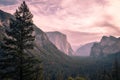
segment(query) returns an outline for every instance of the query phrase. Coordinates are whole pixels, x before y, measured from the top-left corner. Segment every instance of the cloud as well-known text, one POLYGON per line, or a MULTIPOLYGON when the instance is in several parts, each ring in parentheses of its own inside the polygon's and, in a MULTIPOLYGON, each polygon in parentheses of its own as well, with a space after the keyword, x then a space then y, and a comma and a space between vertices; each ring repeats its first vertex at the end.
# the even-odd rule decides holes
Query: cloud
POLYGON ((13 5, 17 3, 19 1, 15 0, 0 0, 0 5, 5 5, 5 6, 9 5, 13 5))
POLYGON ((107 0, 95 0, 96 3, 104 7, 105 6, 109 4, 109 1, 107 0))
POLYGON ((62 1, 63 0, 39 0, 35 1, 29 1, 28 4, 29 2, 32 7, 38 7, 36 8, 40 7, 39 8, 38 10, 40 11, 40 14, 47 15, 54 15, 58 10, 58 8, 59 10, 61 6, 60 5, 62 1))
MULTIPOLYGON (((120 1, 118 0, 25 0, 27 4, 34 16, 34 18, 33 19, 35 24, 40 28, 45 31, 60 31, 66 34, 67 34, 69 42, 73 45, 78 45, 86 43, 93 41, 97 41, 104 35, 109 35, 120 36, 119 32, 119 28, 120 22, 119 24, 120 19, 120 15, 119 6, 120 1)), ((6 6, 5 5, 4 6, 5 2, 1 2, 2 0, 0 0, 0 5, 0 9, 5 10, 8 12, 13 13, 14 13, 16 8, 21 4, 22 0, 3 0, 4 1, 8 2, 9 1, 13 2, 14 1, 18 1, 18 3, 12 5, 6 6)), ((9 4, 10 3, 6 3, 7 4, 9 4)))
POLYGON ((102 36, 104 35, 100 33, 96 33, 92 32, 94 33, 86 32, 82 32, 71 30, 63 30, 65 31, 60 31, 63 32, 65 34, 67 34, 69 42, 71 43, 75 43, 71 45, 74 46, 79 46, 84 44, 87 43, 95 41, 99 41, 101 37, 102 36))
POLYGON ((105 15, 101 17, 101 19, 96 22, 92 27, 98 27, 105 30, 106 34, 113 35, 118 35, 120 32, 120 26, 115 24, 114 21, 115 21, 113 16, 109 15, 105 15))

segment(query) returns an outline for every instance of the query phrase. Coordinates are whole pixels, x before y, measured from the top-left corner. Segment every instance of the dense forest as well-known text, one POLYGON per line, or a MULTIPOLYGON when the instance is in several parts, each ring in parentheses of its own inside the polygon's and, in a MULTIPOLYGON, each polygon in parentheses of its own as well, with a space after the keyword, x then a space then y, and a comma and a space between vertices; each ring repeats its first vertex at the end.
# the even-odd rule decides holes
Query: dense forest
MULTIPOLYGON (((24 0, 23 2, 19 8, 18 8, 14 14, 14 17, 10 18, 9 26, 4 24, 2 26, 1 24, 0 31, 4 33, 0 33, 0 80, 120 80, 120 62, 119 60, 120 56, 120 52, 103 56, 91 56, 87 57, 73 56, 68 56, 58 50, 57 49, 52 43, 46 42, 44 44, 41 49, 40 51, 37 45, 36 47, 37 44, 34 43, 36 36, 35 32, 36 30, 37 34, 42 34, 44 33, 37 28, 36 28, 32 20, 33 16, 26 4, 24 0), (40 53, 33 50, 35 48, 39 50, 41 54, 37 55, 35 54, 40 53), (47 54, 47 53, 52 53, 48 55, 47 54)), ((41 40, 44 40, 44 36, 42 36, 41 40)))

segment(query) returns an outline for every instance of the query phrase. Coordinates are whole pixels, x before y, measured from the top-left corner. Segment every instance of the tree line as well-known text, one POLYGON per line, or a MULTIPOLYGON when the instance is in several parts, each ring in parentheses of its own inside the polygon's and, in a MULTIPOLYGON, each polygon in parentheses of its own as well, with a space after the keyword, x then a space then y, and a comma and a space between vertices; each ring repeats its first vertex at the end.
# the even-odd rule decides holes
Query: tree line
MULTIPOLYGON (((61 71, 56 74, 56 79, 54 79, 55 75, 54 75, 47 73, 46 76, 43 72, 43 69, 41 65, 41 60, 38 59, 32 55, 27 52, 27 50, 31 50, 34 49, 34 43, 35 37, 34 30, 33 25, 34 27, 33 19, 32 21, 33 16, 25 2, 24 0, 23 3, 18 8, 14 14, 14 18, 10 20, 9 26, 6 27, 4 31, 5 32, 4 37, 2 41, 0 41, 0 80, 52 80, 50 79, 57 80, 93 80, 119 80, 119 72, 120 70, 118 61, 117 56, 117 54, 116 54, 114 59, 115 59, 111 73, 110 71, 103 70, 102 73, 100 73, 96 72, 95 75, 91 75, 94 77, 86 77, 86 74, 83 78, 83 76, 75 76, 79 74, 75 74, 74 78, 73 76, 65 76, 62 71, 61 71)), ((66 72, 65 74, 67 74, 66 72)), ((71 72, 72 74, 72 71, 71 72)))
POLYGON ((16 11, 14 14, 14 19, 10 19, 9 27, 5 28, 5 32, 4 37, 2 41, 0 41, 0 80, 43 80, 42 72, 41 61, 28 53, 27 50, 33 49, 34 48, 34 44, 33 44, 35 39, 34 30, 33 26, 34 26, 32 18, 33 18, 33 16, 25 2, 24 0, 23 2, 20 6, 16 11))

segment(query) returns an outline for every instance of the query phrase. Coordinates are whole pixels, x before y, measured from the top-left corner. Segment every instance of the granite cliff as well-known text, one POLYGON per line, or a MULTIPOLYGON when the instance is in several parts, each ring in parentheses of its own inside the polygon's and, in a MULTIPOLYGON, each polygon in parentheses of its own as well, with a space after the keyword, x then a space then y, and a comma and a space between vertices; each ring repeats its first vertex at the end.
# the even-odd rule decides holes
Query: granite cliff
POLYGON ((106 55, 115 53, 120 52, 120 38, 117 38, 113 36, 106 37, 108 36, 103 36, 100 42, 96 43, 94 43, 91 49, 91 56, 95 56, 106 55))
POLYGON ((70 44, 67 40, 67 36, 64 34, 60 32, 56 31, 52 32, 46 32, 47 35, 50 41, 61 51, 67 54, 68 55, 73 55, 73 53, 74 53, 70 44))

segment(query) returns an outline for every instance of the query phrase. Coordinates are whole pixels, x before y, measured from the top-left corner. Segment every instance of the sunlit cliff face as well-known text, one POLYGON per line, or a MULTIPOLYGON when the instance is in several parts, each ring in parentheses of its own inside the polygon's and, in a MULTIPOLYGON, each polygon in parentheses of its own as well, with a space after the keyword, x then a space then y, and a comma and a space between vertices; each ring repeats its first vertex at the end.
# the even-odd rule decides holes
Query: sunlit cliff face
MULTIPOLYGON (((86 43, 94 41, 98 41, 103 35, 109 35, 120 36, 120 0, 25 0, 34 16, 34 23, 40 28, 45 31, 59 31, 65 33, 68 37, 69 42, 73 45, 71 46, 77 46, 82 45, 86 43)), ((21 4, 22 0, 0 0, 0 9, 5 10, 3 11, 9 12, 13 14, 18 6, 21 4)))

